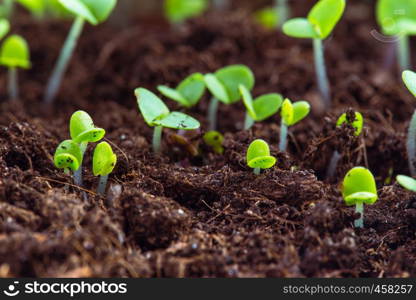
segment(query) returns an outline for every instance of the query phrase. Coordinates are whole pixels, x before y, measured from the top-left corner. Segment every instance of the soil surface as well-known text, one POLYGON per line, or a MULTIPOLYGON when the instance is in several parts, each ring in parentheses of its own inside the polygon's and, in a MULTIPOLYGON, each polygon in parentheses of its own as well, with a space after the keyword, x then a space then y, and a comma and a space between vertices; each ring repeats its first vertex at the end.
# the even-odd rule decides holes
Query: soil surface
MULTIPOLYGON (((175 29, 157 19, 135 19, 129 27, 121 30, 106 24, 84 31, 55 104, 49 108, 42 104, 43 89, 71 23, 60 21, 37 22, 23 12, 19 13, 13 29, 28 38, 32 53, 33 69, 20 72, 21 99, 12 103, 7 99, 4 87, 0 101, 0 276, 79 277, 312 277, 416 277, 416 196, 394 184, 395 174, 408 174, 405 141, 407 125, 416 102, 402 84, 400 75, 391 59, 392 44, 379 42, 370 33, 376 28, 372 4, 351 0, 345 16, 326 45, 327 66, 332 88, 333 107, 324 113, 316 88, 311 41, 288 38, 278 32, 264 30, 252 22, 248 10, 212 12, 175 29), (219 130, 225 134, 224 155, 217 155, 201 139, 206 128, 207 94, 199 105, 187 112, 202 121, 202 129, 186 135, 186 144, 180 143, 173 130, 164 130, 163 154, 155 157, 150 146, 152 129, 146 126, 138 111, 133 89, 139 86, 154 89, 159 84, 175 85, 191 72, 210 72, 233 63, 247 64, 256 74, 255 95, 271 92, 279 92, 295 101, 305 99, 313 105, 312 115, 290 129, 289 147, 286 153, 278 152, 279 116, 257 124, 249 131, 243 131, 244 108, 241 103, 230 106, 220 105, 219 130), (91 154, 93 146, 89 146, 84 163, 84 189, 72 185, 72 179, 53 166, 52 157, 58 142, 69 138, 68 125, 70 115, 79 108, 91 113, 96 125, 107 130, 106 140, 111 142, 118 156, 118 164, 110 179, 106 198, 95 195, 97 179, 91 172, 91 154), (345 206, 338 187, 347 170, 356 165, 368 166, 376 176, 379 192, 378 203, 365 207, 365 229, 354 229, 355 209, 345 206), (257 176, 245 165, 246 148, 254 138, 262 138, 270 143, 272 152, 278 159, 276 166, 257 176), (334 128, 337 116, 350 109, 359 110, 365 117, 364 138, 354 138, 351 128, 334 128), (326 169, 335 149, 343 156, 334 178, 326 178, 326 169)), ((310 7, 299 0, 294 14, 303 17, 310 7)), ((7 86, 6 71, 0 73, 0 86, 7 86)), ((170 108, 181 109, 167 99, 170 108)))

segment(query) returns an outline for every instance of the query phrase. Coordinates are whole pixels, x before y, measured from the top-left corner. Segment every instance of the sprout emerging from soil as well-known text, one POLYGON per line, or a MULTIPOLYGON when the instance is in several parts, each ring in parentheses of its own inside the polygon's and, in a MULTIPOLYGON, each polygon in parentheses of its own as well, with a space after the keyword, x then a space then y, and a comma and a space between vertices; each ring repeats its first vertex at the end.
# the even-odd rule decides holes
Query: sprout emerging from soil
MULTIPOLYGON (((409 126, 407 140, 407 150, 409 165, 410 172, 412 176, 416 176, 416 170, 415 166, 416 158, 416 109, 412 116, 409 126)), ((411 93, 416 97, 416 73, 411 71, 404 71, 402 77, 405 84, 411 93)))
POLYGON ((319 89, 321 93, 326 106, 329 107, 331 102, 330 93, 330 88, 325 65, 323 41, 329 36, 341 18, 344 12, 346 4, 345 0, 319 0, 311 10, 306 18, 295 18, 288 21, 283 25, 283 31, 286 35, 297 38, 308 38, 313 39, 315 63, 315 66, 319 89))
POLYGON ((410 191, 415 192, 416 192, 416 180, 411 177, 404 175, 397 175, 396 179, 399 184, 404 188, 410 191))
POLYGON ((96 147, 94 151, 93 158, 93 174, 96 176, 100 176, 99 184, 98 186, 97 193, 101 195, 105 194, 106 187, 108 179, 108 175, 112 172, 115 166, 117 161, 117 157, 114 153, 110 145, 106 142, 100 142, 96 147))
POLYGON ((55 66, 52 74, 48 82, 44 99, 47 104, 53 102, 59 89, 62 79, 77 43, 79 37, 83 29, 85 21, 86 21, 95 26, 105 21, 113 10, 118 0, 59 0, 60 4, 71 13, 75 15, 76 17, 55 66))
POLYGON ((304 101, 300 101, 293 103, 288 99, 284 99, 281 110, 281 121, 280 136, 279 151, 286 151, 287 141, 288 127, 294 125, 299 122, 303 119, 309 114, 310 110, 310 106, 308 102, 304 101))
POLYGON ((232 65, 218 70, 213 74, 209 74, 205 75, 205 82, 207 87, 213 96, 208 110, 209 130, 215 130, 217 126, 217 114, 219 102, 220 101, 227 105, 235 103, 241 99, 241 95, 239 89, 240 85, 245 86, 247 90, 251 91, 254 86, 255 80, 253 73, 247 66, 241 65, 232 65))
POLYGON ((364 216, 364 204, 373 205, 378 199, 376 183, 373 174, 369 170, 363 167, 355 167, 346 174, 343 182, 342 189, 342 193, 344 200, 348 206, 356 205, 356 212, 360 214, 360 218, 354 221, 354 226, 358 228, 363 228, 364 226, 363 220, 364 216))
POLYGON ((209 146, 211 146, 215 152, 219 154, 223 154, 224 150, 223 145, 224 137, 220 132, 216 131, 210 131, 206 133, 205 133, 203 137, 204 142, 209 146))
POLYGON ((187 19, 199 16, 207 9, 208 5, 208 0, 165 0, 164 4, 164 8, 165 14, 169 21, 173 24, 180 24, 186 21, 187 19))
POLYGON ((166 97, 172 100, 178 102, 182 106, 189 108, 196 105, 199 102, 205 91, 205 84, 204 77, 201 73, 196 73, 189 76, 180 83, 175 89, 162 85, 158 87, 159 92, 163 94, 166 97))
POLYGON ((265 141, 261 139, 257 139, 251 143, 247 151, 246 157, 247 165, 251 168, 253 168, 256 175, 260 175, 261 169, 268 169, 274 166, 276 162, 276 157, 270 156, 270 152, 269 145, 265 141))
MULTIPOLYGON (((84 111, 77 111, 71 116, 70 123, 70 135, 73 141, 79 145, 83 157, 87 148, 89 142, 98 142, 104 137, 105 133, 105 129, 95 127, 92 119, 89 114, 84 111)), ((80 186, 82 186, 82 167, 75 171, 74 177, 75 183, 80 186)))
POLYGON ((28 69, 31 67, 30 56, 28 44, 24 38, 18 35, 10 35, 4 42, 0 50, 0 64, 8 67, 8 91, 10 99, 13 100, 17 99, 19 97, 18 80, 17 68, 28 69))
POLYGON ((192 130, 200 128, 200 123, 192 117, 180 112, 171 112, 161 99, 156 96, 155 94, 148 90, 143 88, 134 89, 140 111, 145 121, 149 126, 154 127, 153 141, 152 143, 154 152, 158 153, 161 149, 161 139, 163 127, 181 130, 192 130))
POLYGON ((377 20, 382 29, 383 34, 396 37, 395 41, 397 42, 398 63, 402 71, 410 68, 410 55, 409 36, 416 35, 416 2, 407 0, 378 0, 376 11, 377 20))
POLYGON ((260 122, 274 115, 278 111, 281 106, 283 101, 283 97, 279 94, 273 93, 260 96, 253 100, 252 96, 250 92, 244 85, 240 85, 239 89, 242 96, 243 102, 247 110, 244 125, 244 129, 247 130, 251 128, 254 124, 254 122, 260 122))
POLYGON ((75 172, 79 169, 82 163, 82 153, 80 148, 78 144, 71 140, 66 140, 60 143, 55 152, 54 157, 54 163, 57 168, 64 169, 65 174, 69 174, 71 170, 75 172))

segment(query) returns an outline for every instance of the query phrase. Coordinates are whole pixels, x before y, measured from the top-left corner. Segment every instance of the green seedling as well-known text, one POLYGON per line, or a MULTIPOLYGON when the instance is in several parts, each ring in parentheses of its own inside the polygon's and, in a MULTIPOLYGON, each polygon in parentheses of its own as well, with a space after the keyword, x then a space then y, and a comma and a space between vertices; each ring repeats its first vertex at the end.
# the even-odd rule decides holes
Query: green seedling
POLYGON ((319 0, 311 10, 306 18, 295 18, 288 21, 283 25, 283 31, 286 35, 297 38, 306 38, 313 39, 315 64, 316 74, 319 88, 326 106, 330 107, 330 88, 327 74, 325 66, 324 51, 323 42, 331 33, 341 18, 344 12, 346 4, 345 0, 319 0))
MULTIPOLYGON (((84 111, 77 111, 71 116, 70 123, 70 135, 73 141, 79 145, 83 157, 88 146, 88 142, 98 142, 104 137, 105 133, 105 129, 95 127, 94 123, 92 119, 89 114, 84 111)), ((74 174, 75 183, 80 186, 82 186, 82 166, 74 174)))
MULTIPOLYGON (((346 125, 350 126, 355 129, 354 134, 357 138, 362 133, 364 122, 362 114, 358 112, 354 112, 354 119, 349 119, 349 115, 347 113, 343 113, 338 119, 336 123, 337 128, 338 127, 343 127, 341 126, 346 125)), ((341 154, 337 151, 339 150, 335 150, 329 164, 327 172, 327 178, 332 178, 335 174, 336 169, 339 161, 341 158, 341 154)))
POLYGON ((201 73, 196 73, 189 76, 180 83, 175 89, 162 85, 158 87, 159 92, 163 94, 166 97, 172 100, 178 102, 182 106, 189 108, 196 105, 199 102, 205 91, 205 84, 204 77, 201 73))
POLYGON ((276 162, 276 157, 270 156, 270 152, 269 145, 265 141, 261 139, 257 139, 250 144, 247 151, 246 158, 247 164, 250 168, 254 169, 254 174, 259 175, 262 169, 268 169, 274 166, 276 162))
POLYGON ((10 24, 8 20, 6 19, 0 19, 0 40, 4 38, 8 33, 10 30, 10 24))
POLYGON ((113 10, 118 0, 59 0, 59 3, 67 10, 75 16, 75 20, 72 26, 68 36, 65 42, 48 83, 44 99, 45 103, 51 103, 55 98, 60 86, 62 79, 77 43, 79 37, 84 27, 85 21, 95 26, 105 21, 109 16, 113 10))
POLYGON ((274 29, 278 27, 280 23, 279 20, 279 14, 275 7, 267 7, 259 10, 255 12, 254 17, 257 22, 265 28, 268 29, 274 29))
POLYGON ((18 80, 17 68, 27 69, 31 67, 29 48, 27 43, 24 38, 18 35, 10 35, 4 42, 0 50, 0 64, 4 66, 8 67, 8 90, 10 99, 14 100, 19 97, 18 80))
POLYGON ((82 163, 82 153, 80 148, 78 144, 71 140, 66 140, 60 143, 55 152, 54 157, 54 163, 57 168, 64 169, 65 174, 70 174, 70 171, 76 172, 80 167, 82 163))
POLYGON ((254 122, 260 122, 274 115, 278 111, 282 104, 283 100, 282 95, 274 93, 262 95, 253 100, 252 96, 250 92, 244 85, 240 85, 239 89, 242 96, 243 102, 247 110, 244 125, 244 129, 247 130, 251 128, 254 124, 254 122))
POLYGON ((416 34, 416 2, 407 0, 378 0, 376 10, 376 14, 377 20, 382 29, 383 34, 394 37, 398 47, 398 59, 399 65, 402 71, 410 68, 410 54, 409 37, 416 34))
POLYGON ((202 14, 208 7, 208 0, 165 0, 164 5, 164 10, 165 14, 169 21, 173 24, 180 24, 191 18, 196 17, 202 14))
POLYGON ((106 142, 100 142, 96 147, 94 151, 93 158, 93 174, 96 176, 100 176, 99 184, 98 186, 97 193, 104 196, 105 192, 109 174, 113 171, 117 161, 117 157, 114 153, 110 145, 106 142))
POLYGON ((149 126, 154 127, 153 141, 152 142, 154 152, 158 153, 161 149, 161 140, 163 127, 181 130, 193 130, 200 127, 200 123, 195 119, 181 112, 171 112, 161 99, 156 96, 155 94, 148 90, 143 88, 134 89, 140 111, 145 121, 149 126))
POLYGON ((377 193, 377 189, 374 177, 372 173, 367 169, 363 167, 353 167, 346 175, 343 181, 342 190, 343 199, 349 207, 350 206, 355 205, 356 209, 356 213, 360 213, 360 218, 354 221, 355 227, 362 228, 364 227, 364 204, 372 205, 377 201, 378 197, 377 193))
POLYGON ((280 136, 279 151, 286 151, 287 143, 288 127, 292 126, 299 122, 303 119, 309 114, 310 110, 310 106, 308 102, 304 101, 300 101, 293 103, 288 99, 284 99, 281 109, 281 121, 280 136))
POLYGON ((254 86, 255 80, 253 73, 247 66, 241 65, 232 65, 218 70, 213 74, 209 74, 205 75, 205 82, 208 89, 213 96, 211 100, 208 112, 209 128, 211 130, 215 130, 217 125, 217 114, 219 101, 227 105, 238 102, 241 98, 241 94, 239 90, 240 85, 245 86, 250 92, 254 86))
POLYGON ((220 132, 216 131, 210 131, 206 133, 205 133, 203 137, 204 142, 209 146, 213 148, 214 152, 218 153, 219 154, 223 154, 224 150, 223 145, 224 137, 220 132))
MULTIPOLYGON (((410 172, 412 176, 416 176, 416 169, 415 165, 416 161, 416 109, 413 114, 409 125, 407 139, 407 150, 409 165, 410 172)), ((416 97, 416 73, 411 71, 404 71, 402 75, 403 80, 405 84, 411 93, 416 97)))
POLYGON ((411 177, 403 175, 397 175, 396 179, 399 184, 404 188, 410 191, 415 192, 416 192, 416 180, 411 177))

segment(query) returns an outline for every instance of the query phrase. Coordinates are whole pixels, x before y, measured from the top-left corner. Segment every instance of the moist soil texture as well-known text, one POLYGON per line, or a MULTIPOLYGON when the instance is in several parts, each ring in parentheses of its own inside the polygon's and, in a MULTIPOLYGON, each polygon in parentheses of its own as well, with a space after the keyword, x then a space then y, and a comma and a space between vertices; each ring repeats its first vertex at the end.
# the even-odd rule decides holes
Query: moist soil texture
MULTIPOLYGON (((4 88, 0 101, 0 276, 53 277, 416 277, 416 196, 400 187, 394 179, 397 174, 408 174, 405 140, 408 123, 415 106, 415 100, 405 88, 394 62, 394 44, 377 41, 371 33, 378 28, 374 20, 374 7, 370 1, 349 1, 346 14, 330 38, 325 42, 327 67, 332 89, 332 107, 325 112, 315 86, 312 41, 289 38, 279 32, 266 30, 253 23, 249 10, 241 9, 208 13, 177 28, 172 28, 160 18, 133 19, 129 27, 120 29, 107 23, 97 27, 87 27, 83 33, 55 103, 47 107, 41 102, 45 85, 71 23, 54 20, 39 22, 23 12, 18 12, 12 29, 29 39, 33 65, 32 69, 20 72, 20 100, 8 101, 4 88), (245 112, 242 104, 220 105, 218 129, 225 134, 223 155, 217 154, 204 143, 202 137, 207 128, 206 115, 209 98, 208 93, 199 104, 186 112, 201 121, 201 129, 181 135, 172 130, 164 129, 162 154, 156 156, 151 149, 152 129, 145 124, 139 113, 133 90, 139 86, 155 90, 158 84, 174 85, 192 72, 212 72, 221 67, 236 63, 249 65, 256 77, 255 95, 276 91, 293 100, 308 100, 312 106, 311 115, 290 129, 288 152, 278 152, 280 118, 276 115, 246 131, 242 130, 245 112), (71 114, 79 108, 90 113, 96 125, 107 130, 106 137, 118 156, 118 163, 110 178, 106 197, 95 194, 98 178, 91 173, 92 144, 88 148, 84 162, 84 187, 73 186, 72 178, 53 166, 53 154, 60 141, 69 138, 68 124, 71 114), (344 203, 338 186, 349 169, 358 165, 367 166, 376 176, 379 199, 374 205, 365 206, 365 229, 356 229, 353 224, 358 215, 344 203), (278 164, 256 176, 246 165, 245 156, 248 145, 256 138, 267 140, 278 164), (336 119, 341 113, 356 110, 365 116, 364 135, 358 139, 351 128, 335 128, 336 119), (335 150, 343 155, 334 176, 328 179, 325 172, 335 150)), ((304 16, 312 5, 296 0, 293 9, 295 15, 304 16)), ((0 86, 5 87, 8 81, 4 69, 0 75, 0 86)), ((181 110, 173 101, 165 100, 172 109, 181 110)))

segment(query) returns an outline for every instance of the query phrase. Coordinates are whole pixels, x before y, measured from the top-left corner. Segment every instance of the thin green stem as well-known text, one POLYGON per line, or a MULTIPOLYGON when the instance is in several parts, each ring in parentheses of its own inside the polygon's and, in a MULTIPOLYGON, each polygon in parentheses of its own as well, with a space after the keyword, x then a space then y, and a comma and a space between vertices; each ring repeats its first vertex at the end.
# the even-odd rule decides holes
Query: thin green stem
POLYGON ((278 26, 279 28, 288 20, 290 12, 289 11, 288 0, 275 0, 275 5, 276 11, 278 18, 278 26))
POLYGON ((74 183, 79 186, 81 187, 83 185, 82 174, 82 164, 84 155, 88 145, 88 142, 82 142, 80 145, 80 147, 82 155, 81 157, 82 159, 81 163, 79 167, 74 173, 74 183))
POLYGON ((254 168, 254 171, 253 171, 255 175, 260 175, 261 171, 261 169, 259 168, 254 168))
POLYGON ((283 152, 284 151, 286 151, 287 143, 288 128, 286 124, 285 124, 282 119, 281 124, 280 131, 280 135, 279 150, 283 152))
POLYGON ((64 174, 69 175, 70 175, 70 170, 67 168, 64 169, 64 174))
POLYGON ((19 95, 18 82, 18 77, 17 68, 13 67, 10 67, 8 70, 8 91, 10 100, 14 100, 18 99, 19 95))
POLYGON ((342 157, 340 153, 336 150, 333 154, 330 161, 327 171, 326 178, 328 178, 329 179, 334 177, 336 172, 336 169, 340 159, 342 157))
POLYGON ((326 69, 325 64, 324 52, 323 41, 320 39, 313 39, 314 50, 315 68, 318 85, 321 94, 323 98, 324 103, 327 108, 329 108, 331 104, 330 93, 330 88, 326 69))
POLYGON ((99 183, 97 190, 97 193, 100 195, 104 195, 106 190, 106 187, 108 179, 108 175, 103 175, 105 176, 100 176, 99 183))
POLYGON ((253 126, 255 122, 253 118, 247 113, 246 113, 244 125, 244 130, 249 130, 253 126))
POLYGON ((72 55, 77 43, 79 37, 82 31, 85 21, 82 17, 77 17, 74 22, 69 33, 64 45, 62 49, 59 57, 56 63, 52 74, 48 82, 44 99, 45 103, 52 103, 54 100, 60 87, 63 76, 67 68, 72 55))
POLYGON ((401 71, 406 71, 404 70, 410 69, 410 53, 409 36, 405 34, 401 34, 403 35, 399 36, 397 45, 398 47, 398 60, 401 71))
POLYGON ((160 153, 161 149, 161 142, 163 127, 161 126, 155 126, 154 129, 152 142, 153 150, 156 153, 160 153))
POLYGON ((356 213, 360 213, 360 218, 354 221, 354 226, 357 228, 363 228, 364 226, 364 206, 362 202, 357 202, 356 205, 355 211, 356 213))
POLYGON ((416 169, 415 165, 416 161, 416 109, 413 114, 409 125, 407 139, 406 145, 407 149, 408 160, 410 172, 413 178, 414 177, 416 176, 416 169))
POLYGON ((218 99, 214 97, 212 97, 210 103, 208 111, 208 116, 207 116, 209 123, 209 130, 216 130, 217 126, 217 114, 219 103, 218 99))

